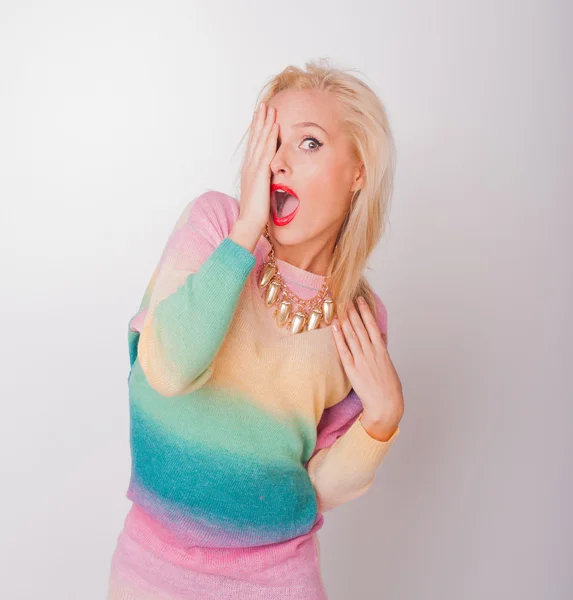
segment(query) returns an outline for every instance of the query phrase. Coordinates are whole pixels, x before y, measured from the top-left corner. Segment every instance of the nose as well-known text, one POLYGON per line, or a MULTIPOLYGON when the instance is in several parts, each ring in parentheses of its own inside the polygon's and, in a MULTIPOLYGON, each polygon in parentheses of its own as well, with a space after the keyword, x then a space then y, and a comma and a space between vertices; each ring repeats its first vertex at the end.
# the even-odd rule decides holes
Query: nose
POLYGON ((285 146, 281 145, 275 154, 273 158, 270 163, 271 171, 275 174, 281 172, 285 173, 289 171, 288 160, 287 162, 286 155, 285 146))

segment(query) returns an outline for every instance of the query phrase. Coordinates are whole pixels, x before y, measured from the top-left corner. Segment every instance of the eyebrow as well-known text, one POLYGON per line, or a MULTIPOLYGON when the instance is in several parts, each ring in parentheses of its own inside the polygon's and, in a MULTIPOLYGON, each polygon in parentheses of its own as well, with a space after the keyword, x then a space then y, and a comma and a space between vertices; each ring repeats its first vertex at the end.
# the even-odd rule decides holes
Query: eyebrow
POLYGON ((312 126, 317 127, 324 131, 327 135, 329 135, 327 131, 321 126, 314 122, 307 121, 305 122, 301 122, 294 125, 292 126, 295 127, 303 127, 312 126))

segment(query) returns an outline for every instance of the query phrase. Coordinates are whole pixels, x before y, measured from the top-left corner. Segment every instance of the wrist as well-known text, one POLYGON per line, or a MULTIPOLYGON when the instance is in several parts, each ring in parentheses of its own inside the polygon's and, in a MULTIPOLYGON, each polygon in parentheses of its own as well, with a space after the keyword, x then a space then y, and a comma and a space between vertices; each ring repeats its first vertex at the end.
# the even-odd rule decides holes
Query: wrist
POLYGON ((395 432, 398 427, 398 422, 394 420, 390 420, 387 418, 373 416, 363 411, 359 417, 360 422, 363 427, 370 436, 379 441, 388 441, 395 432))
POLYGON ((255 247, 262 233, 263 228, 260 228, 248 222, 237 219, 233 225, 228 237, 236 243, 242 246, 250 252, 253 253, 255 247))

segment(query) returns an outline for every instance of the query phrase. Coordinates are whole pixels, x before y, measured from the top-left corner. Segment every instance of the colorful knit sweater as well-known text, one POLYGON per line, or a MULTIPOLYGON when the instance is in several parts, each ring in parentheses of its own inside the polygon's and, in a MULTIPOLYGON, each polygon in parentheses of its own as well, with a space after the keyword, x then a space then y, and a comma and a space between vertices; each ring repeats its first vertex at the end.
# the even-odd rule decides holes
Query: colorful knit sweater
MULTIPOLYGON (((210 190, 189 203, 176 224, 146 290, 138 312, 129 322, 128 334, 131 371, 128 376, 132 469, 127 497, 181 544, 215 548, 243 548, 274 544, 314 532, 322 522, 321 514, 365 493, 373 483, 375 473, 398 434, 399 427, 387 442, 370 437, 359 420, 363 404, 353 391, 340 360, 329 326, 293 335, 276 325, 272 309, 266 308, 257 281, 257 272, 271 245, 263 235, 252 253, 227 237, 240 212, 237 200, 225 194, 210 190)), ((325 278, 277 259, 278 268, 294 293, 302 297, 314 297, 325 278)), ((379 326, 386 333, 386 310, 377 296, 379 326)))

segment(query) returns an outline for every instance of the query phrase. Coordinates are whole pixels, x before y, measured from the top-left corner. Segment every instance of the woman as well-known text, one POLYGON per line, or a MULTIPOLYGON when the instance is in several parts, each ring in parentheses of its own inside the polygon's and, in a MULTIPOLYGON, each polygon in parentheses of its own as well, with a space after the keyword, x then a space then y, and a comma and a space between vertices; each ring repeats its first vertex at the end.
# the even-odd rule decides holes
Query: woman
POLYGON ((352 75, 321 62, 306 64, 306 71, 290 66, 270 81, 253 116, 242 168, 240 202, 223 193, 209 191, 189 203, 174 228, 137 312, 128 327, 131 370, 128 378, 132 469, 127 497, 133 502, 113 555, 108 600, 208 599, 325 600, 317 533, 323 523, 323 513, 365 493, 397 435, 404 408, 400 381, 386 350, 386 310, 361 273, 381 234, 392 188, 393 146, 384 108, 372 90, 352 75))

